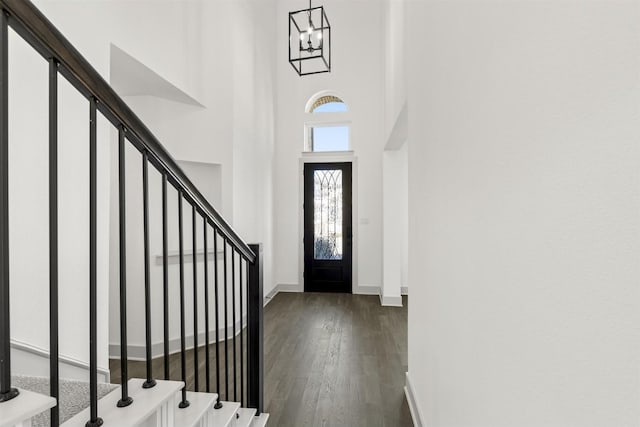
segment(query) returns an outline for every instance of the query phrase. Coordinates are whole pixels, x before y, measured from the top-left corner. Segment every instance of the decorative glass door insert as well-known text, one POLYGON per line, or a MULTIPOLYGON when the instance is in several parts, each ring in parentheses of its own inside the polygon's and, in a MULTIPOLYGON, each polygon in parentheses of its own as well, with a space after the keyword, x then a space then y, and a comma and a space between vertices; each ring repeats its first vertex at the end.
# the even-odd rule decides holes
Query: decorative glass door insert
POLYGON ((342 191, 343 187, 343 176, 341 168, 333 170, 318 170, 314 171, 314 258, 317 260, 341 260, 343 255, 343 195, 342 191))

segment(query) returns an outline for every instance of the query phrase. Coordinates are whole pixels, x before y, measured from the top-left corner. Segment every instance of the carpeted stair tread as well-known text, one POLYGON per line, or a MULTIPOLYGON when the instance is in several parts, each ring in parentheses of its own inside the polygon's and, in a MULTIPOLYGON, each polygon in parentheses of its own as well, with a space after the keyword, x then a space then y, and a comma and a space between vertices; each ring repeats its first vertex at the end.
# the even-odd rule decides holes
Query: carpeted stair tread
MULTIPOLYGON (((62 423, 71 418, 89 406, 89 383, 80 381, 70 380, 60 380, 59 386, 60 388, 60 422, 62 423)), ((50 380, 46 377, 12 376, 12 385, 19 389, 23 389, 45 395, 50 395, 50 380)), ((33 427, 46 427, 50 426, 50 411, 46 411, 33 418, 33 427)), ((98 384, 98 398, 100 399, 119 386, 110 384, 98 384)))

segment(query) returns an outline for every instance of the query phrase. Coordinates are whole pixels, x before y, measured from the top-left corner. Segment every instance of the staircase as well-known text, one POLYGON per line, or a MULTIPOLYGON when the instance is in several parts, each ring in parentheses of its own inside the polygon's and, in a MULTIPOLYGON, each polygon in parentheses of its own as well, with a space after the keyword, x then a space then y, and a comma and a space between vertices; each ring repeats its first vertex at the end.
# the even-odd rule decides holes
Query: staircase
MULTIPOLYGON (((241 408, 238 402, 223 402, 220 409, 214 409, 219 396, 215 393, 187 392, 187 398, 191 405, 181 410, 178 405, 184 383, 176 381, 157 381, 157 386, 150 389, 143 388, 144 379, 131 379, 128 383, 131 398, 138 404, 119 409, 117 405, 121 395, 121 387, 116 387, 98 401, 98 406, 104 425, 121 426, 198 427, 265 427, 269 414, 256 415, 256 409, 241 408)), ((22 426, 44 427, 49 425, 50 418, 42 416, 43 412, 55 406, 56 399, 24 389, 19 389, 19 395, 13 399, 0 405, 0 427, 22 426)), ((90 416, 90 408, 87 407, 62 422, 62 427, 84 427, 90 416)))
POLYGON ((20 426, 117 427, 135 426, 178 427, 231 427, 266 426, 268 414, 263 413, 263 322, 262 245, 245 243, 188 178, 165 148, 100 75, 40 11, 29 0, 0 0, 0 427, 20 426), (50 366, 48 378, 19 379, 11 375, 11 355, 9 201, 9 112, 8 33, 9 27, 49 63, 49 237, 49 318, 50 366), (58 81, 62 76, 88 101, 88 115, 76 119, 88 128, 89 166, 89 246, 85 249, 89 255, 88 299, 86 309, 88 313, 89 335, 84 337, 89 354, 88 383, 73 383, 60 378, 59 257, 58 218, 67 214, 58 203, 58 81), (117 132, 118 170, 119 283, 120 363, 119 385, 98 384, 98 323, 106 320, 98 318, 97 279, 97 222, 98 112, 117 132), (125 148, 130 145, 139 151, 142 162, 142 191, 144 227, 144 283, 127 283, 127 224, 125 148), (135 307, 144 312, 145 344, 145 378, 131 378, 128 372, 127 289, 138 285, 144 292, 144 307, 135 307), (150 270, 149 217, 156 214, 162 220, 162 284, 153 291, 162 291, 162 323, 152 321, 152 287, 150 270), (168 233, 169 219, 167 198, 177 196, 177 219, 179 258, 177 265, 169 263, 168 233), (149 207, 149 168, 161 175, 162 208, 156 212, 149 207), (164 372, 154 372, 152 330, 163 330, 164 372), (170 322, 180 325, 179 350, 171 349, 170 322), (191 283, 185 281, 185 258, 190 258, 193 270, 191 283), (179 354, 180 374, 170 373, 170 363, 179 354), (198 262, 198 239, 204 242, 203 263, 198 262), (172 286, 180 290, 179 302, 168 296, 172 286), (70 392, 82 395, 61 409, 61 401, 68 402, 70 392), (191 216, 191 230, 186 230, 182 220, 185 214, 191 216), (184 251, 185 233, 191 234, 192 247, 184 251), (170 280, 169 270, 179 269, 179 280, 170 280), (184 291, 187 285, 193 287, 192 297, 188 302, 184 291), (192 337, 186 337, 186 324, 194 325, 192 337), (28 387, 29 381, 41 384, 39 388, 28 387), (215 255, 211 261, 208 256, 211 245, 215 255), (197 235, 196 224, 201 224, 202 235, 197 235), (169 318, 176 311, 180 319, 169 318))

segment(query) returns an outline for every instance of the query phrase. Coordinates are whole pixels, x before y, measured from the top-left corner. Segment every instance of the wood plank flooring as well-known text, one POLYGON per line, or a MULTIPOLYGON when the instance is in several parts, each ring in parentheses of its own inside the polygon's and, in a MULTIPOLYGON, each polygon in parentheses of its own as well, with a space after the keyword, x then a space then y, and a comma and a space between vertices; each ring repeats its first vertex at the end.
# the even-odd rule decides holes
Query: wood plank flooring
POLYGON ((289 427, 312 426, 353 427, 360 426, 408 427, 413 425, 403 391, 407 360, 407 301, 405 297, 403 308, 381 307, 379 297, 345 294, 279 293, 265 309, 265 411, 270 413, 269 426, 289 427))
MULTIPOLYGON (((279 293, 265 308, 265 358, 265 411, 270 414, 269 427, 329 426, 334 427, 409 427, 413 425, 403 391, 407 360, 407 298, 403 297, 404 308, 381 307, 379 297, 344 294, 293 293, 279 293)), ((143 362, 129 362, 129 376, 144 378, 145 368, 143 362)), ((171 379, 180 378, 180 356, 176 354, 171 356, 170 365, 171 379)), ((199 351, 199 366, 200 390, 205 389, 204 348, 199 351)), ((189 354, 187 372, 188 389, 192 389, 195 372, 193 357, 189 354)), ((213 386, 215 387, 215 343, 210 347, 213 386)), ((163 363, 161 358, 153 361, 154 371, 160 378, 163 374, 163 363)), ((119 361, 112 361, 112 380, 119 380, 119 361)), ((233 397, 233 373, 230 365, 230 397, 233 397)), ((224 343, 221 343, 221 365, 224 365, 224 343)), ((224 397, 224 370, 221 374, 224 397)), ((232 361, 232 346, 229 345, 229 356, 232 361)))

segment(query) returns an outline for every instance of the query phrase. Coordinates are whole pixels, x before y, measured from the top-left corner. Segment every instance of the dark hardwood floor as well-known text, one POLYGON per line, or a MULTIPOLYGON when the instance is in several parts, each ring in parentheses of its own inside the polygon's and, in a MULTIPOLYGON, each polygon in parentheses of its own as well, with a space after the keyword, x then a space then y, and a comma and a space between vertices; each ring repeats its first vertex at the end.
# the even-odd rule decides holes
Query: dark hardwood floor
MULTIPOLYGON (((265 321, 265 411, 270 414, 269 427, 329 426, 336 427, 409 427, 413 425, 403 391, 407 360, 407 298, 403 297, 404 308, 381 307, 379 297, 346 294, 280 293, 267 306, 264 311, 265 321)), ((133 377, 145 377, 144 362, 129 362, 129 374, 133 377)), ((172 380, 180 377, 180 354, 171 356, 170 367, 172 380)), ((204 390, 204 349, 199 350, 200 389, 204 390)), ((194 370, 192 356, 188 355, 188 388, 193 389, 194 370)), ((112 361, 112 380, 119 380, 119 361, 112 361)), ((161 378, 163 370, 162 359, 154 360, 154 372, 161 378)), ((230 372, 230 393, 233 398, 233 373, 230 372)), ((210 347, 211 358, 215 357, 215 344, 210 347)), ((212 377, 215 377, 215 360, 212 360, 212 377)), ((232 361, 232 345, 228 353, 232 361)))
POLYGON ((265 309, 265 410, 271 414, 269 425, 276 427, 324 426, 341 427, 369 426, 401 427, 413 425, 403 391, 407 361, 407 320, 406 297, 403 308, 381 307, 379 297, 345 294, 279 293, 265 309))

